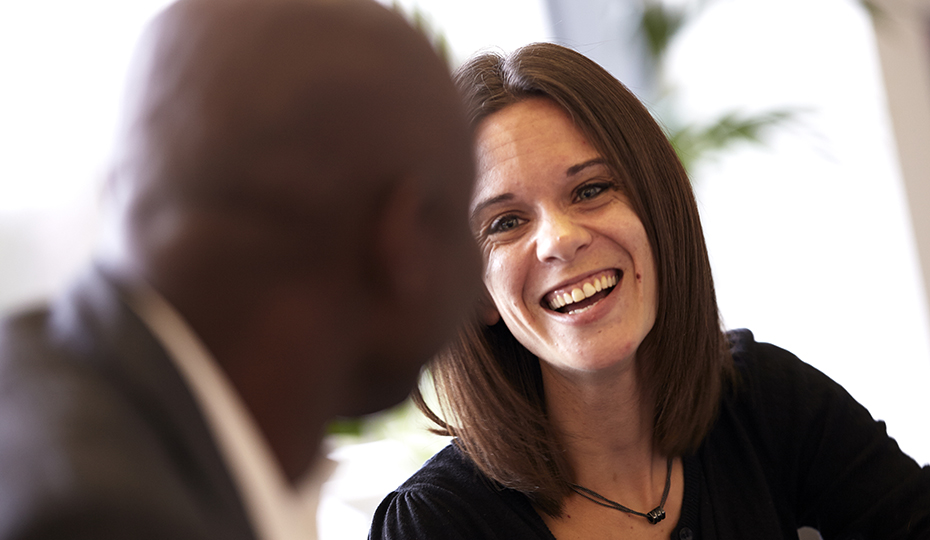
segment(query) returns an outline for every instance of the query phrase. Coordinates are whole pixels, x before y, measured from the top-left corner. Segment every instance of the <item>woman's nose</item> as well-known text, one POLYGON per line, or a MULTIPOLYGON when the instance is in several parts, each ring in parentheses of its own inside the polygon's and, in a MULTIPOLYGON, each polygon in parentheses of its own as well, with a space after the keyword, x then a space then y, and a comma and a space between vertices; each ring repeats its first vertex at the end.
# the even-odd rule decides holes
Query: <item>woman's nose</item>
POLYGON ((568 216, 561 214, 554 214, 542 218, 537 232, 536 242, 537 256, 541 262, 560 261, 570 261, 576 256, 577 252, 591 242, 591 233, 584 227, 576 223, 568 216))

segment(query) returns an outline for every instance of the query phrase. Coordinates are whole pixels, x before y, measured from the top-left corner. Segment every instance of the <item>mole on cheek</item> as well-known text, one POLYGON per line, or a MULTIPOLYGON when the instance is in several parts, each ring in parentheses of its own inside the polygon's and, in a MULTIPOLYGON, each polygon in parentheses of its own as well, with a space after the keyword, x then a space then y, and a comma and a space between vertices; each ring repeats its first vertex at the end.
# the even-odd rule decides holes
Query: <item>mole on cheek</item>
POLYGON ((642 281, 642 275, 639 273, 637 273, 636 276, 637 281, 642 281))

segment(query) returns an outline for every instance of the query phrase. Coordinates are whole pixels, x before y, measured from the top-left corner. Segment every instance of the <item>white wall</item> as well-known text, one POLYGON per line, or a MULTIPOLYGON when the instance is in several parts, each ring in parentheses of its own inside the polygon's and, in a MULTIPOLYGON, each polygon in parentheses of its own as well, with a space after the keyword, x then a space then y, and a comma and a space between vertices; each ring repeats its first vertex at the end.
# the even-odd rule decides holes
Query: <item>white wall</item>
POLYGON ((669 70, 680 84, 684 107, 693 118, 707 118, 735 107, 749 112, 788 107, 799 111, 796 121, 775 132, 764 147, 742 147, 697 171, 695 178, 723 315, 727 327, 749 327, 758 338, 786 347, 836 380, 886 424, 903 449, 923 463, 930 463, 930 432, 925 428, 930 396, 924 389, 930 378, 930 326, 916 243, 888 111, 872 26, 864 10, 849 0, 734 0, 713 2, 695 26, 676 44, 669 70))
POLYGON ((923 275, 925 293, 930 300, 930 149, 930 62, 930 0, 881 0, 876 2, 881 12, 874 22, 877 44, 896 145, 896 153, 909 204, 910 214, 923 275))
POLYGON ((106 172, 106 163, 130 52, 145 22, 169 0, 47 0, 40 2, 24 0, 3 0, 0 4, 0 208, 0 310, 37 299, 63 286, 73 273, 87 261, 95 237, 100 187, 106 172))

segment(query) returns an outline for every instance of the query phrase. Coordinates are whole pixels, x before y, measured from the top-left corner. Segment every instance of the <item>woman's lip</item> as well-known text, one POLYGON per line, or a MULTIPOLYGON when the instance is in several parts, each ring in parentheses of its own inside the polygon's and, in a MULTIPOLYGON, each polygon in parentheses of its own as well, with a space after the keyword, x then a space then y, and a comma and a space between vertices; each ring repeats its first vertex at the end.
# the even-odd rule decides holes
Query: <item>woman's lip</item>
POLYGON ((617 278, 618 280, 615 286, 604 296, 597 299, 592 303, 578 310, 572 310, 570 305, 562 311, 556 311, 549 308, 545 308, 545 313, 549 316, 555 318, 559 323, 574 326, 585 325, 594 323, 610 312, 613 308, 620 300, 621 296, 618 292, 623 285, 623 279, 624 275, 621 271, 617 278))
POLYGON ((572 278, 565 281, 542 296, 540 303, 544 308, 553 309, 575 302, 581 301, 604 288, 609 288, 617 284, 622 277, 623 271, 616 269, 608 269, 592 272, 580 278, 572 278))

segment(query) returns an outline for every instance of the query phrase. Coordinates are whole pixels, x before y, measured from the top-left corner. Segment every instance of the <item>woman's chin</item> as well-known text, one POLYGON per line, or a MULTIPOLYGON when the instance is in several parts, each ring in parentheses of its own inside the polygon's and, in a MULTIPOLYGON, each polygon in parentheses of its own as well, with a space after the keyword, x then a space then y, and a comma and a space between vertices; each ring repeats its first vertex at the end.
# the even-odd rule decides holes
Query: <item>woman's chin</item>
POLYGON ((589 376, 595 376, 602 380, 606 374, 626 372, 631 369, 635 362, 635 346, 625 350, 612 349, 608 354, 607 350, 602 354, 597 355, 598 351, 587 350, 584 354, 571 354, 548 360, 541 357, 541 365, 546 369, 551 369, 567 377, 576 377, 585 378, 589 376))

